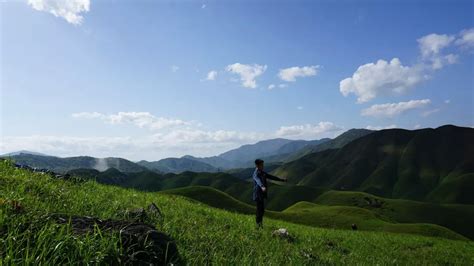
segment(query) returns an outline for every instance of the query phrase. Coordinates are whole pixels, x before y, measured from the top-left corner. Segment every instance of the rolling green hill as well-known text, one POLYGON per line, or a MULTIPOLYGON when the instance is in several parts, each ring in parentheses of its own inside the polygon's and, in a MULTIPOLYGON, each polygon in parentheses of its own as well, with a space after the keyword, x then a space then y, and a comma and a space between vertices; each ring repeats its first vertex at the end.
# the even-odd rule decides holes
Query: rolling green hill
POLYGON ((95 230, 86 235, 73 234, 68 224, 58 224, 49 219, 45 219, 49 214, 56 213, 98 217, 102 219, 123 219, 123 211, 146 206, 154 201, 164 215, 164 221, 153 219, 149 220, 156 228, 172 237, 175 241, 184 264, 191 265, 213 264, 220 265, 254 265, 264 262, 269 265, 307 265, 330 264, 373 265, 400 264, 404 265, 441 264, 470 265, 474 263, 474 245, 472 241, 451 240, 438 237, 428 237, 411 234, 398 234, 383 232, 336 230, 305 226, 271 218, 265 220, 265 229, 259 230, 254 229, 254 216, 239 214, 217 209, 176 196, 166 194, 145 192, 104 185, 91 181, 80 183, 54 179, 49 176, 14 168, 7 162, 0 162, 0 264, 7 265, 41 264, 46 265, 86 262, 92 264, 120 264, 119 258, 123 253, 119 237, 112 233, 95 230), (271 231, 277 228, 287 228, 295 240, 290 242, 272 236, 271 231))
MULTIPOLYGON (((145 171, 134 173, 123 173, 113 168, 103 172, 92 169, 78 169, 67 172, 73 176, 96 180, 101 183, 115 185, 147 191, 158 191, 189 186, 206 186, 215 188, 228 194, 245 203, 252 204, 253 183, 241 179, 227 173, 205 173, 185 172, 178 174, 159 174, 152 171, 145 171)), ((289 185, 285 185, 271 184, 269 188, 271 192, 271 196, 267 202, 267 209, 280 211, 299 201, 312 201, 316 200, 318 196, 327 191, 327 189, 314 187, 289 185)))
POLYGON ((314 202, 318 204, 333 206, 350 206, 363 208, 369 210, 377 215, 385 217, 391 221, 403 223, 426 223, 437 224, 449 228, 474 240, 474 229, 471 224, 474 224, 474 205, 452 204, 445 204, 422 202, 399 199, 390 199, 378 197, 373 195, 361 192, 332 191, 328 191, 317 198, 314 202))
MULTIPOLYGON (((474 231, 471 226, 474 221, 474 205, 456 204, 444 204, 423 202, 408 200, 384 198, 361 192, 335 191, 329 191, 324 188, 301 186, 272 184, 269 189, 269 197, 266 203, 267 210, 282 211, 295 204, 302 201, 316 203, 320 205, 356 207, 367 209, 377 215, 382 216, 388 221, 400 223, 429 223, 443 226, 474 239, 474 231)), ((186 187, 193 186, 203 186, 216 189, 227 194, 244 204, 253 205, 252 196, 253 184, 224 173, 200 173, 186 172, 179 174, 170 174, 162 175, 149 171, 124 174, 115 169, 109 169, 103 172, 87 169, 70 171, 72 175, 92 178, 101 183, 115 185, 147 191, 159 191, 182 188, 189 193, 186 187)), ((221 207, 206 199, 205 203, 215 207, 221 207)), ((190 197, 201 201, 203 199, 192 195, 190 197)))
POLYGON ((385 197, 433 201, 432 202, 474 204, 474 196, 471 192, 474 188, 474 180, 472 176, 474 168, 474 129, 452 126, 445 126, 435 129, 424 129, 411 131, 399 129, 393 129, 377 131, 357 139, 339 149, 325 151, 309 154, 297 160, 283 165, 272 172, 276 175, 286 177, 293 183, 303 185, 325 187, 329 189, 362 191, 385 197))
MULTIPOLYGON (((399 223, 390 221, 385 217, 366 209, 358 207, 320 205, 302 201, 281 212, 267 211, 266 216, 273 218, 311 226, 330 228, 344 229, 349 230, 352 224, 357 224, 359 230, 380 231, 415 234, 444 237, 455 239, 462 239, 460 235, 444 227, 432 224, 406 223, 399 223)), ((210 206, 240 213, 249 214, 255 213, 255 209, 252 205, 245 204, 235 199, 224 193, 212 188, 196 186, 197 187, 188 187, 164 191, 161 193, 179 195, 184 196, 204 203, 210 206)))

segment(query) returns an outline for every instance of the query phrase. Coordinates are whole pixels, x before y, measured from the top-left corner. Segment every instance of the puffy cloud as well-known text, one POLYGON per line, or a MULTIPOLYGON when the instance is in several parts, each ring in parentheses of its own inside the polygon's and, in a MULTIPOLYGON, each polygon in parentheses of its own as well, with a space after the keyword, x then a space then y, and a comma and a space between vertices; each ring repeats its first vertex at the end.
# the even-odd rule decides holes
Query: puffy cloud
POLYGON ((114 114, 109 115, 96 112, 83 112, 71 114, 75 118, 94 119, 100 119, 109 123, 114 124, 132 124, 141 128, 148 128, 153 130, 157 130, 170 127, 179 126, 190 125, 192 122, 182 121, 184 120, 165 118, 161 117, 157 117, 148 112, 121 112, 114 114))
POLYGON ((297 106, 297 110, 303 110, 305 108, 302 106, 297 106))
POLYGON ((273 84, 271 84, 268 86, 268 90, 271 90, 275 88, 277 86, 273 84))
POLYGON ((214 70, 210 70, 212 71, 208 72, 206 79, 207 80, 212 81, 216 79, 218 72, 214 70))
POLYGON ((361 103, 369 101, 382 94, 401 94, 414 86, 424 79, 421 69, 415 67, 403 66, 398 58, 394 58, 389 62, 380 59, 375 63, 369 63, 358 67, 355 73, 350 77, 345 79, 340 82, 340 91, 345 97, 352 93, 358 97, 356 102, 361 103))
POLYGON ((226 66, 226 71, 236 74, 240 75, 240 79, 242 83, 242 86, 248 88, 255 88, 257 87, 256 78, 261 75, 266 71, 267 67, 266 65, 257 65, 259 64, 249 65, 237 63, 226 66))
POLYGON ((90 0, 28 0, 29 5, 36 10, 50 13, 57 17, 61 17, 71 24, 78 25, 82 24, 83 18, 82 13, 87 13, 90 9, 90 0))
POLYGON ((164 134, 160 133, 154 135, 153 138, 156 143, 173 145, 180 144, 187 144, 210 143, 208 144, 217 143, 245 143, 253 141, 257 141, 264 138, 266 136, 262 133, 250 132, 243 132, 220 130, 212 131, 208 131, 192 129, 177 129, 164 134))
POLYGON ((459 35, 459 37, 455 42, 457 45, 465 47, 474 47, 474 28, 470 28, 472 29, 463 30, 459 35))
POLYGON ((310 124, 299 125, 285 126, 280 127, 277 131, 276 134, 277 137, 285 137, 305 139, 314 139, 324 137, 333 137, 336 133, 340 133, 343 128, 338 126, 331 122, 320 122, 314 125, 310 124))
POLYGON ((409 110, 425 107, 432 102, 428 99, 424 99, 422 100, 411 100, 407 102, 392 103, 380 104, 373 105, 366 109, 362 110, 361 114, 364 116, 385 117, 393 117, 401 114, 409 110))
POLYGON ((295 82, 297 77, 305 77, 318 75, 317 74, 320 67, 321 66, 317 65, 315 66, 308 66, 298 67, 298 66, 282 69, 281 68, 278 75, 280 79, 289 82, 295 82))
POLYGON ((369 101, 380 95, 389 94, 398 94, 403 93, 427 78, 432 70, 437 70, 442 68, 446 65, 457 63, 459 58, 459 49, 454 51, 454 53, 446 53, 445 50, 452 48, 456 45, 463 47, 474 47, 474 28, 461 31, 458 35, 438 34, 434 33, 423 36, 417 40, 421 56, 421 60, 416 64, 412 66, 403 66, 398 58, 393 58, 389 63, 383 60, 379 60, 375 63, 370 63, 360 66, 354 74, 350 77, 340 81, 340 91, 345 97, 352 93, 358 97, 357 102, 361 103, 369 101))
POLYGON ((441 35, 433 33, 422 37, 417 40, 418 41, 421 54, 424 61, 430 62, 433 69, 440 69, 444 66, 449 64, 453 64, 457 62, 458 56, 454 54, 443 55, 442 50, 450 46, 454 41, 456 37, 444 34, 441 35))
POLYGON ((366 129, 373 130, 377 130, 390 129, 397 128, 397 125, 393 124, 392 125, 384 126, 370 126, 370 125, 366 127, 366 129))
POLYGON ((441 50, 449 46, 455 39, 455 37, 444 34, 442 35, 433 33, 422 37, 417 40, 418 41, 420 50, 423 57, 431 57, 429 56, 440 54, 441 50))

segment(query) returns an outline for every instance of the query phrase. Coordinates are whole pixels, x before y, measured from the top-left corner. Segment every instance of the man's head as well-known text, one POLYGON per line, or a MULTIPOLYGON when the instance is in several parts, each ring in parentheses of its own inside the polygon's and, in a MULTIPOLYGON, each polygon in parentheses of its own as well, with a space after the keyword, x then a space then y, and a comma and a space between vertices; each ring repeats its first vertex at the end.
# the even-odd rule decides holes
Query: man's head
POLYGON ((263 170, 264 168, 264 161, 260 159, 256 159, 255 161, 255 165, 259 170, 263 170))

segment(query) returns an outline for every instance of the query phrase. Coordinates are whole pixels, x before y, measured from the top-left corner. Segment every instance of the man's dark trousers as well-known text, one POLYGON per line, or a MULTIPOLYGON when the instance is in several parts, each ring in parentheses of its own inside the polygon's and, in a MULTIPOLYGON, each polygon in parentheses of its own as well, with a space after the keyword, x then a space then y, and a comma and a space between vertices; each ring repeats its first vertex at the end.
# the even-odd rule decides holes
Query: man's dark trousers
POLYGON ((264 199, 257 199, 256 202, 256 222, 258 226, 262 226, 262 222, 264 213, 264 199))

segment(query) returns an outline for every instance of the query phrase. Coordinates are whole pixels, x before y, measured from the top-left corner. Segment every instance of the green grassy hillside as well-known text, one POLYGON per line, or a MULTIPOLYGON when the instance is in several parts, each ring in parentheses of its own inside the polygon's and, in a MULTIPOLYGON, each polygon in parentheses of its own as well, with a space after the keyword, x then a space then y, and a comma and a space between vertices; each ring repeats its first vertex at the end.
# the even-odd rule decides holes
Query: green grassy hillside
MULTIPOLYGON (((393 220, 389 217, 373 211, 361 207, 345 206, 329 206, 300 201, 282 212, 268 211, 266 215, 273 218, 311 226, 342 229, 350 230, 352 224, 357 224, 359 230, 395 232, 400 233, 408 233, 432 236, 437 236, 455 239, 465 239, 462 236, 444 227, 427 223, 421 224, 414 221, 402 223, 393 220)), ((162 193, 178 195, 184 196, 198 201, 214 207, 246 214, 255 214, 255 209, 253 206, 243 203, 220 191, 207 187, 201 187, 188 187, 164 191, 162 193)))
MULTIPOLYGON (((128 188, 133 188, 145 191, 159 191, 190 186, 206 186, 215 188, 226 193, 243 202, 252 204, 253 183, 241 179, 227 173, 205 173, 185 172, 178 174, 160 174, 150 171, 146 171, 135 173, 122 173, 114 169, 109 169, 103 172, 92 169, 77 169, 68 172, 72 175, 95 180, 101 183, 116 185, 128 188)), ((270 184, 270 189, 272 196, 267 203, 267 208, 274 210, 281 211, 299 201, 314 201, 318 196, 328 190, 326 189, 304 186, 284 185, 270 184)))
POLYGON ((305 226, 267 218, 264 230, 254 230, 254 216, 233 213, 217 209, 177 196, 145 192, 104 185, 91 181, 80 183, 53 179, 46 175, 34 174, 27 171, 13 168, 8 163, 0 162, 0 264, 41 264, 46 265, 75 263, 79 261, 92 264, 107 264, 118 263, 117 258, 121 253, 120 244, 116 235, 98 231, 91 232, 87 235, 73 235, 67 225, 60 225, 44 218, 47 214, 60 213, 119 219, 124 210, 148 206, 152 202, 156 203, 164 214, 164 222, 150 220, 157 228, 174 238, 185 263, 193 265, 212 264, 225 264, 252 265, 264 263, 270 265, 360 264, 401 264, 405 265, 436 264, 447 264, 470 265, 474 263, 474 243, 469 241, 448 240, 443 238, 391 233, 324 229, 305 226), (295 238, 295 242, 288 242, 271 236, 272 229, 286 227, 295 238))
POLYGON ((474 129, 451 126, 445 126, 435 129, 410 130, 394 129, 378 131, 354 140, 340 149, 324 151, 310 154, 290 163, 285 164, 273 171, 274 174, 288 178, 290 182, 302 185, 317 186, 338 190, 351 190, 362 191, 381 196, 392 198, 399 198, 448 203, 474 204, 474 193, 469 192, 474 188, 474 180, 472 176, 474 168, 474 129))
MULTIPOLYGON (((393 222, 410 223, 429 223, 443 226, 468 237, 474 240, 474 231, 471 226, 474 221, 474 205, 427 203, 415 201, 383 198, 360 192, 332 191, 322 188, 302 186, 272 184, 269 189, 270 193, 266 204, 267 210, 282 211, 296 203, 303 201, 326 205, 347 206, 364 208, 384 217, 383 219, 393 222), (369 204, 368 200, 372 202, 377 202, 383 205, 369 204)), ((147 191, 159 191, 180 188, 184 188, 183 192, 189 193, 194 190, 185 187, 192 186, 204 186, 217 189, 231 196, 240 202, 253 206, 252 195, 253 184, 224 173, 199 173, 187 172, 177 175, 172 174, 162 175, 150 171, 130 174, 124 174, 114 169, 109 169, 103 172, 87 169, 71 171, 71 173, 80 175, 86 173, 102 183, 115 185, 147 191)), ((223 207, 214 205, 219 203, 220 199, 213 203, 212 193, 208 192, 196 192, 188 196, 216 207, 223 207), (197 199, 199 193, 204 194, 197 199)), ((226 209, 231 208, 230 204, 226 209)))
POLYGON ((474 223, 474 205, 450 204, 443 204, 420 202, 408 200, 392 199, 383 198, 360 192, 352 192, 328 191, 317 198, 314 203, 333 206, 352 206, 367 209, 380 216, 386 217, 388 220, 403 223, 428 223, 437 224, 449 228, 474 240, 474 229, 472 226, 474 223))

